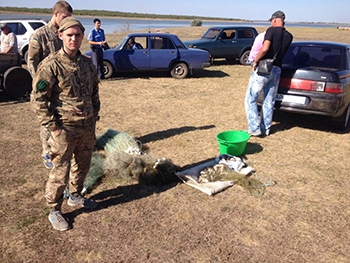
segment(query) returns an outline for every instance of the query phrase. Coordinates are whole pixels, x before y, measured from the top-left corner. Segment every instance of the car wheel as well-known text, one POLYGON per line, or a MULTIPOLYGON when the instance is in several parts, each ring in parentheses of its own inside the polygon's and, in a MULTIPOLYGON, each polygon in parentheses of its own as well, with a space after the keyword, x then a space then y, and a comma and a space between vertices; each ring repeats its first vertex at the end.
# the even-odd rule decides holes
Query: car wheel
POLYGON ((249 65, 249 61, 248 60, 250 52, 250 50, 248 50, 244 52, 240 58, 240 63, 243 65, 249 65))
POLYGON ((184 63, 175 63, 170 72, 171 76, 174 78, 178 79, 182 79, 186 77, 188 73, 188 68, 186 64, 184 63))
POLYGON ((349 124, 350 114, 350 105, 348 105, 348 106, 344 112, 340 117, 333 120, 333 125, 335 128, 343 130, 347 128, 349 124))
POLYGON ((10 68, 5 71, 3 78, 3 85, 4 89, 7 93, 11 99, 17 99, 24 96, 29 94, 31 92, 32 88, 32 78, 29 72, 25 69, 19 66, 15 66, 10 68))
POLYGON ((26 64, 28 63, 28 51, 27 49, 24 53, 23 58, 26 64))
POLYGON ((214 63, 214 59, 210 54, 209 59, 210 65, 213 65, 214 63))
POLYGON ((103 61, 104 71, 104 76, 106 79, 112 77, 114 71, 113 67, 111 63, 107 61, 103 61))

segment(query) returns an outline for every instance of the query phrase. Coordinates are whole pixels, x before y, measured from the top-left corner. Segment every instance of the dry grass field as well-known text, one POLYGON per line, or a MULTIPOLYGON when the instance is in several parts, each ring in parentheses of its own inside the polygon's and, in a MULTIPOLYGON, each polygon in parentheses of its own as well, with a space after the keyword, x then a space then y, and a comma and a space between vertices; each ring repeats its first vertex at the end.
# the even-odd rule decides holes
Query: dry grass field
MULTIPOLYGON (((28 101, 10 101, 0 92, 0 165, 1 173, 0 218, 0 262, 74 262, 101 263, 108 262, 141 263, 186 262, 199 263, 236 262, 349 262, 350 240, 350 197, 349 160, 350 144, 348 131, 343 132, 331 129, 326 118, 275 112, 271 135, 264 138, 250 138, 244 156, 260 178, 274 181, 275 185, 267 187, 264 195, 260 198, 251 196, 239 186, 235 185, 213 196, 209 196, 180 182, 161 186, 146 186, 131 182, 124 182, 106 175, 88 196, 99 202, 98 208, 92 211, 71 208, 64 203, 63 212, 73 225, 71 231, 61 232, 53 230, 47 218, 48 213, 43 196, 48 172, 44 167, 40 158, 39 126, 28 101)), ((216 61, 215 65, 182 80, 176 80, 163 73, 117 75, 114 79, 101 81, 100 92, 102 107, 96 135, 100 135, 110 128, 128 133, 141 141, 151 155, 169 158, 181 168, 215 158, 219 153, 215 136, 220 132, 232 129, 243 130, 247 128, 243 104, 250 68, 236 64, 228 64, 224 61, 216 61)), ((350 42, 350 32, 334 29, 290 28, 295 40, 313 39, 350 42)), ((188 28, 166 30, 179 35, 182 40, 199 37, 206 28, 188 28)), ((124 34, 108 35, 111 46, 117 44, 124 34)), ((86 42, 81 49, 87 50, 86 42)))

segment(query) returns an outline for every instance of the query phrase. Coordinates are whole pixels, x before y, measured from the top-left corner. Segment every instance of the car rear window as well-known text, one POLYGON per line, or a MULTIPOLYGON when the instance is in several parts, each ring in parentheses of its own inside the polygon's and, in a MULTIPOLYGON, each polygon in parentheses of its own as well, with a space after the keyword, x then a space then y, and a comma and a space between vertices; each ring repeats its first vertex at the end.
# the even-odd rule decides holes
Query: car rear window
POLYGON ((254 35, 252 31, 250 30, 238 30, 238 38, 254 38, 254 35))
POLYGON ((44 23, 40 22, 29 22, 30 26, 34 29, 32 30, 37 30, 35 29, 42 27, 40 26, 44 26, 44 23))
POLYGON ((25 27, 22 23, 12 22, 6 24, 11 28, 11 29, 14 34, 18 36, 19 35, 24 35, 27 31, 25 27))
POLYGON ((342 49, 337 47, 319 46, 295 46, 291 45, 286 54, 282 63, 289 66, 302 67, 309 67, 334 68, 338 69, 342 68, 341 60, 342 54, 342 49))
POLYGON ((152 45, 151 49, 175 49, 175 46, 171 40, 171 39, 164 37, 152 37, 151 39, 152 45))

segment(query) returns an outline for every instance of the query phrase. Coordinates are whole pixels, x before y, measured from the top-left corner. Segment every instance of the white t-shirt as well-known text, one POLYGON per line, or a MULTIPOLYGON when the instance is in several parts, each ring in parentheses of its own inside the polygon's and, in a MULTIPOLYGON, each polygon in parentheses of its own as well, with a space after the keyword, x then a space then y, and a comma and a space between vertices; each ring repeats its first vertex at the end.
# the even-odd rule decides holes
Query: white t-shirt
POLYGON ((18 53, 18 48, 17 39, 16 35, 12 32, 8 33, 7 35, 2 32, 1 34, 0 43, 1 41, 0 48, 0 52, 4 53, 5 52, 11 47, 11 49, 6 53, 18 53))

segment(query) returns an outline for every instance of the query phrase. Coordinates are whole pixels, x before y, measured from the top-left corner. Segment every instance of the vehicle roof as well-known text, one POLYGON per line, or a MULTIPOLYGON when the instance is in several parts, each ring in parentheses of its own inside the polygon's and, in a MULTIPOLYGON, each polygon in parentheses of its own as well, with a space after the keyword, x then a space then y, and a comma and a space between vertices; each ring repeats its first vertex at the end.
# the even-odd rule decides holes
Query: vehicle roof
POLYGON ((346 43, 339 42, 321 41, 298 41, 290 43, 293 45, 310 45, 308 46, 314 45, 331 46, 335 46, 345 48, 349 48, 350 46, 350 44, 346 43))
POLYGON ((211 27, 207 30, 214 29, 218 29, 222 30, 229 29, 254 29, 255 31, 255 28, 251 26, 214 26, 212 27, 211 27))
POLYGON ((7 19, 0 19, 0 21, 45 21, 46 23, 47 19, 37 18, 11 18, 7 19))
POLYGON ((165 33, 153 32, 141 32, 139 33, 131 33, 127 35, 127 37, 146 36, 172 36, 177 37, 177 35, 169 33, 165 33))

